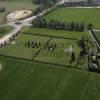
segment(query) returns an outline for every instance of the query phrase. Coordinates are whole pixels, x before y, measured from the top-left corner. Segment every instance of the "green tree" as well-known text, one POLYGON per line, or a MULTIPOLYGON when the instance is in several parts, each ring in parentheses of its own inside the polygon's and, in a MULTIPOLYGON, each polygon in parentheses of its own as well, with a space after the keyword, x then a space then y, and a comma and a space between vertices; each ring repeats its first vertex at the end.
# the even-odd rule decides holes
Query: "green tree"
POLYGON ((58 0, 33 0, 33 3, 37 4, 41 4, 46 8, 50 7, 55 4, 56 4, 56 2, 60 1, 58 0))
POLYGON ((93 24, 91 23, 90 22, 87 26, 87 29, 91 30, 93 28, 93 24))

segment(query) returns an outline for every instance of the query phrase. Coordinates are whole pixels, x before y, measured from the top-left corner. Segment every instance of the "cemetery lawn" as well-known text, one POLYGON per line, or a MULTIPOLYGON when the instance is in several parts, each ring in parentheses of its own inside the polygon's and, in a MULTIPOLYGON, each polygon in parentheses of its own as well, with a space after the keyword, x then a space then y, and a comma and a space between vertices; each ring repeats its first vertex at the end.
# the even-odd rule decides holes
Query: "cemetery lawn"
POLYGON ((73 100, 99 100, 100 98, 100 94, 99 96, 100 90, 100 76, 97 74, 87 72, 83 71, 69 69, 62 67, 53 65, 37 63, 24 60, 20 60, 12 58, 2 57, 0 55, 0 64, 2 65, 2 69, 0 72, 0 100, 66 100, 64 99, 73 100))
POLYGON ((80 39, 84 36, 86 38, 90 39, 91 40, 90 34, 87 32, 77 32, 73 31, 75 32, 64 30, 55 30, 51 29, 39 28, 29 27, 25 27, 22 29, 22 33, 29 34, 31 34, 36 35, 34 34, 39 35, 50 36, 59 37, 66 38, 75 39, 79 40, 80 39))
POLYGON ((73 22, 71 21, 76 22, 84 22, 85 24, 92 23, 94 26, 94 28, 99 29, 100 29, 100 22, 98 21, 100 17, 100 12, 99 14, 100 10, 100 9, 96 8, 88 9, 90 8, 79 8, 81 9, 75 8, 66 8, 63 7, 59 8, 50 13, 43 18, 46 18, 48 20, 53 19, 58 20, 65 23, 66 21, 66 23, 69 22, 73 22))
POLYGON ((25 59, 38 61, 48 63, 54 64, 58 64, 63 65, 68 67, 68 66, 77 68, 86 69, 88 65, 87 58, 85 58, 85 64, 84 62, 78 65, 77 66, 77 62, 74 63, 70 65, 69 63, 70 59, 68 54, 65 53, 65 49, 68 49, 71 45, 73 46, 75 51, 76 58, 77 60, 80 52, 80 48, 78 44, 78 40, 82 39, 82 36, 84 36, 86 40, 88 37, 90 41, 91 39, 91 38, 88 32, 73 32, 58 30, 44 29, 30 28, 26 28, 21 31, 22 34, 21 34, 14 40, 10 43, 4 47, 0 49, 0 55, 2 55, 14 57, 21 58, 25 59), (38 48, 33 48, 31 47, 29 48, 24 45, 28 42, 26 41, 41 42, 42 45, 38 48), (56 44, 56 47, 53 52, 48 50, 46 50, 45 51, 44 46, 49 40, 49 44, 56 44), (39 53, 37 52, 40 51, 39 53))

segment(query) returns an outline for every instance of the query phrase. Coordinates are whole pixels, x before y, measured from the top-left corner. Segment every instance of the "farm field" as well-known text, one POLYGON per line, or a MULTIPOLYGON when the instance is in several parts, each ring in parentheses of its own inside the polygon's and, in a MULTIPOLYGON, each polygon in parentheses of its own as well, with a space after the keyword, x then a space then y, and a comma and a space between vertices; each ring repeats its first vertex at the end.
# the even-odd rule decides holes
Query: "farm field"
POLYGON ((45 100, 66 100, 64 99, 73 100, 99 100, 100 98, 99 91, 100 93, 100 79, 98 74, 90 73, 82 71, 68 69, 52 65, 25 61, 23 60, 11 59, 13 58, 0 57, 0 67, 2 64, 2 70, 0 70, 0 100, 45 100))
POLYGON ((30 0, 3 0, 5 1, 0 1, 0 5, 5 7, 6 9, 6 11, 2 13, 0 13, 0 24, 6 23, 6 18, 7 14, 15 10, 33 10, 33 11, 39 6, 32 4, 32 1, 30 0))
POLYGON ((0 38, 11 31, 12 29, 12 27, 8 26, 0 26, 0 38))
POLYGON ((53 19, 58 20, 64 22, 73 22, 71 21, 76 22, 84 22, 85 24, 92 23, 96 29, 100 29, 100 22, 98 20, 100 17, 100 12, 99 14, 100 10, 100 9, 97 8, 89 9, 84 8, 86 9, 82 8, 78 9, 79 8, 66 8, 63 7, 59 8, 55 10, 43 18, 46 18, 48 20, 53 19))

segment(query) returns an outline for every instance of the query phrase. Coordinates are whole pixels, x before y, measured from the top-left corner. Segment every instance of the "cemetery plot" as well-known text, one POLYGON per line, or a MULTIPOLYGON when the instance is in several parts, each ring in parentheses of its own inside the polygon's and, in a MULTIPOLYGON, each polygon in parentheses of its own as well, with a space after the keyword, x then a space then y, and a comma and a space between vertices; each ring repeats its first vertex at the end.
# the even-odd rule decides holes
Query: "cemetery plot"
POLYGON ((52 63, 65 65, 69 65, 70 56, 70 52, 69 54, 68 49, 72 49, 72 46, 75 47, 75 52, 77 48, 79 52, 79 48, 80 49, 77 45, 77 41, 73 40, 65 39, 52 38, 52 39, 47 46, 44 47, 44 48, 35 59, 36 60, 48 62, 52 63))
POLYGON ((54 64, 58 64, 65 65, 70 67, 85 68, 86 68, 87 64, 88 64, 87 57, 86 55, 84 58, 81 58, 81 61, 79 57, 81 49, 80 48, 78 45, 78 41, 76 40, 65 39, 59 38, 61 39, 56 38, 52 38, 52 39, 49 43, 38 55, 34 60, 45 62, 53 63, 54 64), (74 57, 72 61, 72 52, 76 53, 75 54, 75 59, 74 57), (83 62, 85 61, 86 63, 83 62))
MULTIPOLYGON (((76 39, 76 40, 71 39, 67 39, 63 37, 58 37, 60 38, 53 36, 45 35, 41 34, 43 35, 37 34, 39 35, 32 33, 34 34, 22 34, 17 37, 16 40, 14 40, 11 42, 6 46, 0 49, 0 54, 2 55, 14 57, 21 58, 29 60, 37 61, 47 63, 62 65, 69 67, 73 67, 82 68, 82 69, 86 68, 88 63, 87 59, 87 55, 85 54, 84 56, 83 53, 86 52, 82 50, 80 46, 80 41, 83 41, 81 40, 76 39), (84 62, 85 60, 85 64, 84 62)), ((96 45, 93 42, 85 40, 86 48, 87 52, 88 50, 88 49, 93 47, 93 45, 96 45)), ((82 39, 82 38, 83 37, 79 38, 82 39)), ((84 39, 86 39, 85 37, 84 39)), ((74 32, 73 33, 74 35, 74 32)))
POLYGON ((22 58, 31 60, 33 56, 40 48, 36 46, 34 47, 33 48, 32 42, 36 43, 35 42, 38 44, 40 41, 43 45, 49 38, 42 37, 38 36, 26 35, 20 35, 22 36, 18 36, 16 40, 14 40, 11 42, 6 46, 1 49, 0 50, 0 54, 10 56, 22 58), (30 42, 29 46, 28 47, 28 42, 30 42))

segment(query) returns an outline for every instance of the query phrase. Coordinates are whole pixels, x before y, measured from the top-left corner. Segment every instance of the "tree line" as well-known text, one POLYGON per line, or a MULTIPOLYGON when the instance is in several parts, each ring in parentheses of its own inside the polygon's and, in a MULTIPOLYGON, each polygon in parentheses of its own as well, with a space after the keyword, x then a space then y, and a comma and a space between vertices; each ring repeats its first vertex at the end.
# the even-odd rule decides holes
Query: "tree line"
POLYGON ((32 2, 35 4, 42 5, 46 8, 50 7, 57 3, 57 2, 61 0, 33 0, 32 2))
POLYGON ((44 44, 39 41, 40 42, 35 41, 31 41, 29 40, 25 43, 25 47, 30 48, 34 48, 38 49, 39 48, 43 48, 44 50, 53 51, 55 50, 57 46, 56 43, 48 43, 44 44))
POLYGON ((92 29, 93 28, 93 24, 91 23, 90 23, 86 25, 85 26, 84 22, 73 22, 65 23, 61 22, 58 20, 50 19, 52 20, 48 21, 44 18, 38 17, 37 19, 32 22, 33 26, 33 27, 44 28, 48 28, 52 29, 63 30, 76 31, 84 31, 84 29, 92 29))

